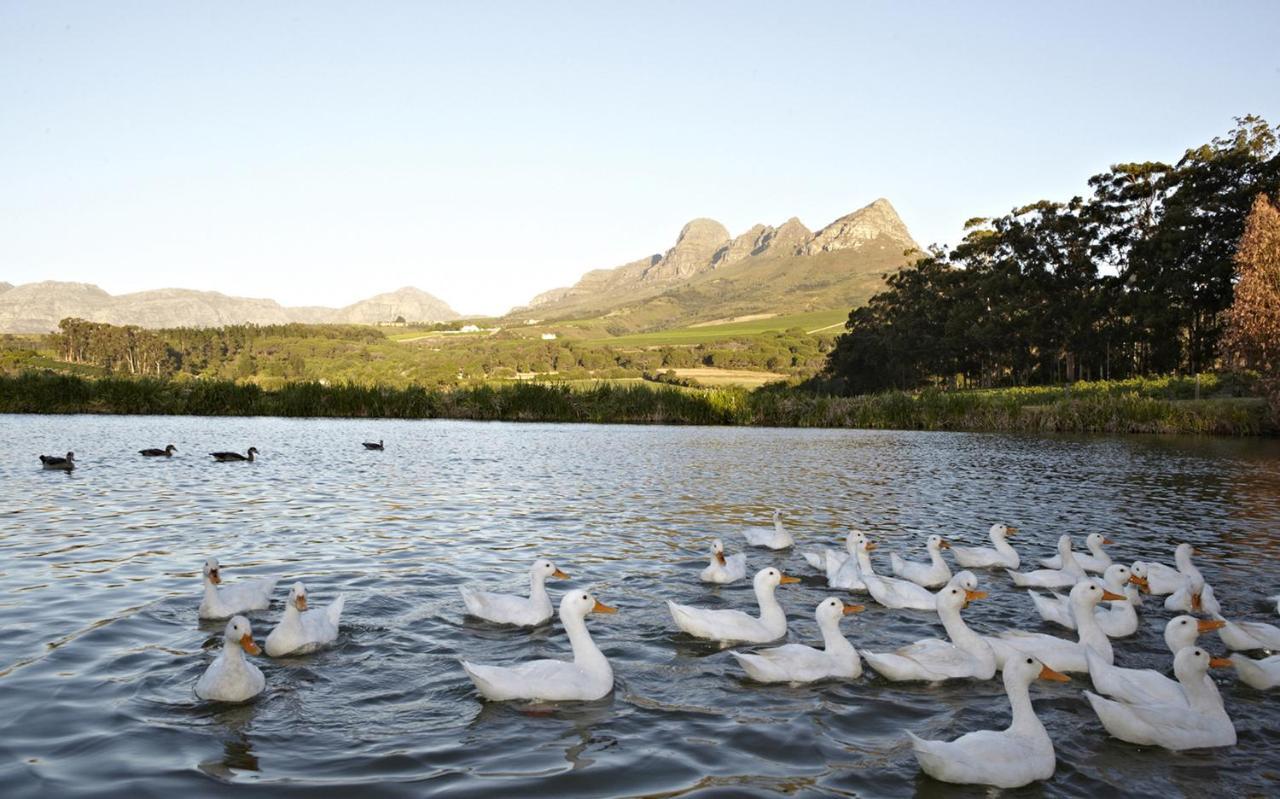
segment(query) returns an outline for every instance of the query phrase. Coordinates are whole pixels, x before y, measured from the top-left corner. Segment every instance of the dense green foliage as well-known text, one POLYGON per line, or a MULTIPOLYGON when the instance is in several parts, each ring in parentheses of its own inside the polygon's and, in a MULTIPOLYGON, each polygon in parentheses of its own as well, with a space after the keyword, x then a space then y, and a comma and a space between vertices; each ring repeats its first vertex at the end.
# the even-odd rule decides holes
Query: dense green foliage
POLYGON ((1091 195, 1062 202, 1039 201, 997 219, 971 219, 965 240, 949 252, 939 249, 890 278, 888 288, 852 312, 827 366, 827 386, 852 393, 937 385, 974 386, 1031 385, 1074 380, 1204 371, 1215 368, 1224 313, 1232 300, 1233 257, 1255 195, 1280 189, 1280 167, 1276 131, 1260 118, 1246 117, 1226 136, 1190 150, 1174 165, 1159 163, 1119 164, 1089 180, 1091 195))
POLYGON ((892 392, 852 397, 823 396, 784 387, 747 391, 740 389, 689 389, 644 383, 624 385, 597 382, 589 385, 518 383, 432 390, 419 386, 400 388, 292 383, 275 390, 233 381, 101 378, 87 379, 47 372, 0 376, 0 413, 92 413, 326 417, 431 418, 525 421, 882 428, 890 429, 1253 434, 1273 432, 1264 400, 1224 396, 1250 389, 1206 375, 1199 389, 1213 399, 1191 400, 1197 390, 1195 379, 1134 380, 1080 384, 1065 388, 1029 388, 969 391, 892 392))

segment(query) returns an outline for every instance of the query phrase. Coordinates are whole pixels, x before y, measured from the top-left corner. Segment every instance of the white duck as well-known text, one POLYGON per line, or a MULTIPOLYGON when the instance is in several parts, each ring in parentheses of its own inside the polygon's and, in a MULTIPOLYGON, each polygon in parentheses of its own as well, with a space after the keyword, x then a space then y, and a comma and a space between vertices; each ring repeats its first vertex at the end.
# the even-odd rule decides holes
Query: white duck
POLYGON ((1253 660, 1242 654, 1236 653, 1229 658, 1235 665, 1237 676, 1240 681, 1258 690, 1267 690, 1280 685, 1280 655, 1274 655, 1263 659, 1253 660))
POLYGON ((339 630, 339 621, 345 602, 345 596, 340 594, 327 608, 308 610, 306 587, 298 581, 291 588, 282 619, 265 639, 265 650, 270 657, 280 657, 290 654, 308 654, 336 640, 339 630))
POLYGON ((974 591, 955 584, 951 583, 937 593, 936 608, 950 640, 925 639, 890 653, 881 654, 863 650, 862 654, 872 669, 890 681, 918 681, 935 682, 958 678, 991 679, 997 668, 995 655, 990 645, 967 626, 959 613, 969 602, 986 596, 985 592, 974 591))
MULTIPOLYGON (((1104 588, 1116 595, 1123 595, 1124 599, 1110 602, 1109 608, 1095 607, 1094 615, 1104 633, 1110 638, 1130 636, 1138 630, 1138 618, 1132 599, 1131 590, 1136 593, 1137 584, 1130 568, 1122 564, 1113 564, 1108 567, 1100 581, 1104 588)), ((1048 598, 1028 590, 1038 613, 1045 620, 1071 630, 1076 629, 1069 598, 1053 591, 1048 598)), ((1099 582, 1099 578, 1093 578, 1094 582, 1099 582)))
POLYGON ((746 569, 746 559, 745 552, 726 557, 722 541, 718 538, 712 541, 712 551, 709 564, 700 574, 700 581, 721 584, 725 584, 737 581, 745 577, 746 569))
POLYGON ((565 661, 550 659, 534 660, 518 666, 506 667, 460 662, 482 696, 494 702, 517 699, 549 701, 590 701, 602 698, 613 690, 613 671, 607 659, 594 642, 586 626, 585 617, 591 613, 616 613, 615 609, 599 602, 587 591, 575 590, 566 593, 560 602, 559 617, 572 646, 573 661, 565 661))
POLYGON ((270 604, 270 597, 278 581, 279 577, 243 580, 233 585, 221 586, 220 566, 216 557, 208 557, 203 565, 203 593, 198 613, 201 619, 223 619, 250 611, 267 609, 270 604))
POLYGON ((787 619, 775 596, 775 589, 781 584, 798 583, 800 579, 783 575, 778 569, 771 567, 760 570, 754 577, 753 584, 760 612, 758 618, 738 610, 697 608, 678 604, 669 600, 667 604, 672 617, 678 627, 693 636, 725 643, 767 643, 786 636, 787 619))
MULTIPOLYGON (((1073 553, 1076 560, 1085 571, 1102 574, 1113 563, 1112 558, 1102 549, 1103 545, 1109 545, 1115 543, 1100 533, 1089 533, 1086 539, 1086 546, 1091 554, 1073 553)), ((1062 559, 1060 555, 1040 560, 1041 565, 1049 569, 1062 569, 1062 559)))
POLYGON ((229 621, 225 630, 223 648, 198 681, 195 687, 196 696, 206 700, 234 703, 243 702, 260 694, 265 689, 265 677, 258 668, 244 659, 244 652, 255 655, 261 651, 253 640, 250 623, 245 617, 237 615, 229 621))
POLYGON ((1221 613, 1221 608, 1211 587, 1206 583, 1198 572, 1187 579, 1183 586, 1165 598, 1164 605, 1165 609, 1173 612, 1194 613, 1204 613, 1212 616, 1221 613))
POLYGON ((840 599, 832 597, 821 602, 814 612, 823 637, 824 649, 818 649, 799 644, 789 644, 752 653, 731 652, 749 676, 756 681, 765 683, 784 682, 795 684, 813 682, 826 679, 854 679, 862 674, 861 662, 855 649, 840 632, 839 625, 843 616, 863 611, 865 606, 844 604, 840 599))
POLYGON ((824 572, 829 579, 845 562, 849 557, 856 555, 856 546, 857 536, 861 535, 860 531, 854 529, 847 534, 844 540, 846 551, 842 552, 826 547, 815 550, 805 551, 801 553, 806 562, 816 570, 824 572))
POLYGON ((1174 593, 1191 578, 1200 574, 1191 559, 1195 552, 1191 544, 1183 542, 1175 548, 1175 568, 1156 562, 1147 561, 1150 594, 1160 596, 1174 593))
POLYGON ((829 587, 858 592, 866 592, 866 587, 862 580, 862 573, 874 573, 870 558, 869 552, 875 549, 875 544, 869 542, 863 532, 854 529, 847 534, 845 540, 846 554, 827 548, 802 553, 808 564, 825 573, 829 587))
POLYGON ((930 560, 928 564, 905 560, 895 553, 890 553, 890 562, 893 575, 910 581, 926 588, 937 588, 946 584, 951 579, 951 571, 941 554, 941 549, 950 549, 950 544, 938 535, 929 535, 926 545, 930 560))
POLYGON ((1213 658, 1202 648, 1193 646, 1182 649, 1174 658, 1174 670, 1187 702, 1130 702, 1107 699, 1086 690, 1085 695, 1104 726, 1112 736, 1139 745, 1157 745, 1174 751, 1234 745, 1237 739, 1236 731, 1224 707, 1216 685, 1206 676, 1210 667, 1231 667, 1232 660, 1213 658))
MULTIPOLYGON (((872 574, 863 574, 862 578, 868 592, 876 602, 889 608, 936 611, 936 595, 927 589, 909 581, 872 574)), ((977 578, 972 572, 962 571, 955 574, 948 583, 948 586, 957 586, 971 591, 977 589, 977 578)))
POLYGON ((568 575, 561 571, 551 560, 539 559, 534 561, 529 571, 530 592, 528 597, 482 591, 466 586, 460 586, 459 591, 469 614, 496 623, 528 627, 538 626, 551 620, 553 608, 544 583, 549 579, 567 579, 568 575))
POLYGON ((1218 634, 1223 644, 1233 651, 1245 651, 1262 650, 1275 651, 1280 650, 1280 628, 1270 624, 1255 622, 1234 622, 1227 620, 1219 613, 1214 613, 1214 618, 1223 622, 1218 634))
POLYGON ((1060 588, 1072 586, 1081 578, 1085 576, 1085 572, 1073 555, 1070 535, 1061 535, 1057 547, 1063 565, 1062 569, 1040 569, 1025 573, 1006 570, 1015 585, 1022 587, 1060 588))
POLYGON ((781 509, 775 509, 772 515, 773 527, 750 527, 743 530, 743 534, 748 544, 752 546, 765 547, 776 550, 784 549, 794 545, 794 538, 782 527, 782 513, 781 509))
POLYGON ((989 528, 988 534, 994 548, 980 547, 963 547, 955 546, 951 548, 952 555, 958 565, 963 568, 993 568, 1018 569, 1020 565, 1020 556, 1007 542, 1007 537, 1016 533, 1018 528, 996 523, 989 528))
POLYGON ((1089 668, 1085 652, 1091 646, 1108 664, 1114 661, 1114 653, 1109 639, 1100 627, 1094 614, 1094 609, 1100 601, 1114 601, 1124 599, 1122 595, 1112 593, 1091 580, 1082 580, 1073 587, 1070 593, 1071 611, 1077 625, 1078 641, 1072 641, 1051 635, 1013 630, 1002 633, 999 637, 986 639, 991 645, 1001 666, 1018 652, 1034 655, 1058 671, 1069 672, 1087 672, 1089 668))
POLYGON ((985 730, 968 733, 951 742, 923 740, 908 731, 916 759, 925 773, 941 781, 962 784, 982 784, 1005 788, 1015 788, 1052 777, 1056 766, 1054 747, 1044 727, 1037 717, 1029 696, 1029 686, 1036 678, 1065 682, 1070 680, 1032 656, 1023 656, 1007 664, 1002 678, 1012 709, 1012 724, 1003 731, 985 730))
MULTIPOLYGON (((1129 702, 1187 702, 1186 695, 1178 681, 1170 679, 1156 670, 1122 668, 1106 663, 1093 652, 1089 650, 1086 654, 1090 666, 1089 673, 1095 689, 1100 693, 1129 702)), ((1165 625, 1164 640, 1172 656, 1183 649, 1195 645, 1198 635, 1220 628, 1223 624, 1217 621, 1199 620, 1186 614, 1172 619, 1165 625)))

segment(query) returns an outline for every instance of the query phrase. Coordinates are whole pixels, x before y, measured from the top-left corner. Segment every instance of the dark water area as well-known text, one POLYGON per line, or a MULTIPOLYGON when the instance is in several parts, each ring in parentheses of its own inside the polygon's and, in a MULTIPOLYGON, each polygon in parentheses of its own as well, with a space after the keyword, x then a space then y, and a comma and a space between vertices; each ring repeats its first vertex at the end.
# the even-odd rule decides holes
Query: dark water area
MULTIPOLYGON (((749 581, 716 588, 697 581, 713 536, 742 552, 742 527, 767 524, 770 509, 780 506, 799 545, 793 553, 748 549, 749 572, 774 564, 804 581, 778 590, 790 620, 789 641, 819 643, 813 607, 829 594, 869 604, 842 627, 857 647, 884 650, 943 633, 933 614, 888 609, 828 588, 799 555, 806 546, 839 546, 849 527, 865 529, 880 545, 874 561, 887 574, 889 550, 923 560, 926 534, 974 546, 995 520, 1017 525, 1024 562, 1052 554, 1057 535, 1100 531, 1115 539, 1114 557, 1172 562, 1173 545, 1189 540, 1228 617, 1280 623, 1266 596, 1280 592, 1280 441, 1254 439, 1024 436, 865 431, 209 418, 0 416, 0 796, 215 795, 325 796, 986 796, 988 789, 948 786, 921 775, 902 730, 945 739, 1009 722, 1000 681, 894 685, 869 672, 858 680, 799 687, 757 685, 746 680, 727 652, 676 631, 663 602, 755 609, 749 581), (456 661, 508 664, 569 654, 559 622, 529 633, 465 618, 457 587, 468 582, 524 592, 531 560, 551 557, 572 579, 550 584, 553 602, 568 588, 589 587, 620 613, 588 618, 589 628, 615 669, 615 692, 599 702, 542 706, 481 701, 456 661), (249 615, 260 643, 279 618, 289 583, 304 580, 315 607, 347 594, 341 635, 333 647, 301 658, 251 658, 266 673, 267 691, 248 705, 229 707, 201 702, 192 687, 220 647, 224 623, 197 620, 202 560, 216 554, 227 581, 279 574, 272 608, 249 615), (71 475, 40 471, 37 455, 76 450, 79 468, 71 475), (262 453, 256 463, 217 464, 205 453, 252 446, 262 453), (173 459, 143 459, 135 450, 172 443, 180 450, 173 459), (359 443, 385 438, 386 452, 365 452, 359 443)), ((1224 796, 1280 794, 1280 697, 1243 687, 1227 670, 1214 672, 1240 736, 1233 748, 1177 754, 1110 739, 1081 695, 1088 677, 1033 686, 1032 699, 1058 750, 1055 777, 1005 796, 1224 796)), ((972 627, 986 634, 1012 627, 1055 633, 1001 572, 979 573, 990 595, 964 612, 972 627)), ((1160 634, 1171 614, 1148 600, 1138 635, 1115 641, 1119 666, 1170 668, 1160 634)), ((1216 654, 1224 649, 1212 634, 1200 640, 1216 654)))

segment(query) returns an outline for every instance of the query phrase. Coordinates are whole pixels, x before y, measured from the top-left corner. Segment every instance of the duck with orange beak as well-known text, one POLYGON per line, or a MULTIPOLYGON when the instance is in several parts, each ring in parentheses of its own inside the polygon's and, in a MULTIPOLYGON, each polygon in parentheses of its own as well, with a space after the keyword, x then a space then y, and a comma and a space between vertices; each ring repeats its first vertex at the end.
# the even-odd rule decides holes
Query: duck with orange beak
MULTIPOLYGON (((1112 540, 1101 533, 1094 532, 1089 534, 1086 538, 1086 546, 1089 554, 1073 552, 1074 559, 1085 571, 1101 574, 1113 563, 1112 558, 1101 548, 1105 545, 1115 544, 1112 540)), ((1041 559, 1040 564, 1047 569, 1061 569, 1063 561, 1061 555, 1055 555, 1051 558, 1041 559)))
POLYGON ((1102 724, 1112 736, 1137 745, 1153 745, 1176 751, 1234 745, 1237 740, 1236 730, 1226 711, 1216 685, 1207 675, 1209 668, 1228 668, 1234 666, 1232 660, 1212 657, 1203 647, 1191 646, 1181 650, 1174 658, 1174 671, 1185 697, 1185 702, 1146 701, 1134 702, 1104 698, 1090 691, 1083 692, 1102 724))
POLYGON ((1052 777, 1056 767, 1056 757, 1052 741, 1036 714, 1030 699, 1029 688, 1037 680, 1069 682, 1069 678, 1046 665, 1032 655, 1022 655, 1004 665, 1003 682, 1012 710, 1012 720, 1009 727, 1002 731, 988 730, 970 732, 951 742, 922 739, 907 731, 914 753, 922 770, 931 777, 949 783, 990 785, 1002 788, 1015 788, 1052 777))
POLYGON ((863 650, 862 654, 871 668, 888 680, 896 682, 939 682, 951 679, 991 679, 995 674, 997 667, 995 655, 989 643, 970 629, 961 617, 961 612, 970 602, 985 598, 986 592, 976 590, 976 578, 967 585, 964 576, 974 577, 971 572, 960 572, 936 594, 935 607, 950 640, 924 639, 889 653, 879 653, 863 650))
POLYGON ((815 610, 815 616, 824 641, 824 649, 818 649, 800 644, 789 644, 752 653, 731 652, 750 678, 758 682, 802 684, 831 679, 854 679, 862 674, 861 662, 856 650, 841 632, 839 626, 842 618, 866 610, 862 605, 846 604, 838 598, 832 597, 822 601, 815 610))
POLYGON ((203 593, 198 613, 201 619, 221 619, 256 610, 263 610, 269 607, 271 595, 279 578, 260 578, 240 581, 232 585, 223 585, 222 569, 217 558, 209 556, 203 566, 203 593))
POLYGON ((307 589, 300 581, 291 587, 282 619, 265 639, 265 650, 270 657, 307 654, 315 651, 336 640, 339 632, 339 621, 345 602, 345 596, 340 594, 326 609, 308 609, 307 589))
POLYGON ((1094 611, 1100 601, 1125 601, 1124 595, 1111 592, 1089 578, 1078 583, 1070 591, 1071 613, 1077 624, 1078 640, 1074 641, 1051 635, 1014 630, 1004 632, 998 637, 987 637, 1001 665, 1019 654, 1033 655, 1057 671, 1066 672, 1089 672, 1089 664, 1085 651, 1091 648, 1107 664, 1114 663, 1114 652, 1109 638, 1101 628, 1094 611))
POLYGON ((565 594, 560 603, 559 617, 572 647, 573 661, 566 661, 550 659, 536 660, 510 667, 475 664, 461 660, 461 665, 482 696, 492 701, 522 700, 539 701, 591 701, 603 698, 613 690, 613 672, 607 659, 594 642, 584 620, 591 613, 614 614, 617 610, 600 602, 588 591, 574 590, 565 594))
POLYGON ((530 591, 527 597, 511 594, 503 594, 479 590, 468 586, 458 587, 469 614, 494 623, 528 627, 535 627, 549 622, 553 614, 553 607, 547 592, 545 582, 550 579, 567 579, 569 575, 560 570, 551 560, 537 559, 531 566, 529 572, 530 591))
MULTIPOLYGON (((1089 672, 1095 691, 1119 700, 1134 703, 1144 703, 1187 704, 1189 695, 1178 680, 1172 680, 1157 670, 1124 668, 1105 663, 1092 651, 1086 653, 1090 667, 1089 672)), ((1172 618, 1165 626, 1164 639, 1172 657, 1185 648, 1196 646, 1197 636, 1222 628, 1223 622, 1211 620, 1200 620, 1187 615, 1172 618)))
POLYGON ((768 643, 784 637, 787 631, 787 618, 775 596, 775 589, 780 585, 800 582, 798 578, 787 576, 775 567, 761 569, 754 577, 753 584, 760 612, 759 618, 734 609, 707 609, 677 604, 668 600, 667 605, 672 618, 680 629, 693 636, 720 642, 724 645, 735 643, 768 643))
POLYGON ((244 616, 235 616, 229 621, 225 630, 223 648, 195 685, 195 694, 204 700, 231 703, 243 703, 259 694, 265 689, 265 679, 260 669, 245 659, 244 654, 258 655, 261 651, 252 638, 252 630, 249 622, 244 616))
POLYGON ((728 584, 744 578, 746 571, 746 553, 739 553, 726 557, 722 541, 718 538, 713 540, 712 545, 711 557, 708 565, 700 574, 700 581, 718 584, 728 584))
POLYGON ((946 584, 951 578, 951 571, 941 554, 941 549, 950 549, 950 544, 938 535, 930 535, 927 540, 926 547, 930 559, 928 563, 923 563, 905 560, 896 553, 890 553, 891 570, 894 576, 908 580, 926 588, 937 588, 946 584))

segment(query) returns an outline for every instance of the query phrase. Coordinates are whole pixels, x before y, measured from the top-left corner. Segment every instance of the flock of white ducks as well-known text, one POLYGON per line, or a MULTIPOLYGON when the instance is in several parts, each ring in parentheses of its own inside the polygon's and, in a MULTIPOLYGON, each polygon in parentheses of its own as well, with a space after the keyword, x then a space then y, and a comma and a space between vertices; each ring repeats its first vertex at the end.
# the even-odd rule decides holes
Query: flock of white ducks
MULTIPOLYGON (((1067 682, 1071 673, 1087 675, 1094 689, 1083 693, 1108 733, 1124 741, 1176 750, 1233 745, 1237 735, 1208 669, 1234 666, 1241 681, 1260 690, 1280 686, 1280 654, 1256 661, 1240 652, 1280 650, 1280 628, 1269 624, 1226 621, 1186 542, 1176 547, 1173 567, 1154 562, 1115 563, 1103 548, 1112 542, 1097 532, 1087 538, 1088 555, 1074 552, 1069 535, 1059 538, 1056 557, 1039 562, 1044 568, 1020 573, 1021 557, 1006 539, 1018 529, 997 523, 988 530, 992 547, 953 547, 936 534, 926 539, 927 563, 891 555, 892 576, 876 574, 870 555, 876 545, 856 529, 845 537, 845 552, 829 549, 804 552, 804 560, 838 590, 865 593, 881 606, 935 612, 948 638, 928 638, 890 652, 859 650, 840 631, 841 619, 866 609, 837 597, 824 598, 814 610, 823 648, 794 644, 730 653, 749 678, 760 683, 803 683, 860 678, 863 661, 885 680, 935 683, 955 679, 989 680, 1000 670, 1012 711, 1012 723, 1005 730, 969 732, 952 741, 925 740, 906 732, 922 771, 939 780, 1011 788, 1050 778, 1055 771, 1055 747, 1030 702, 1030 685, 1039 679, 1067 682), (1052 590, 1047 596, 1030 591, 1038 616, 1075 633, 1075 639, 1015 629, 992 635, 978 635, 961 617, 969 603, 986 597, 972 569, 1005 569, 1015 585, 1052 590), (1185 612, 1169 620, 1163 632, 1175 675, 1116 666, 1112 640, 1136 633, 1144 594, 1167 596, 1164 607, 1185 612), (1234 654, 1228 659, 1212 656, 1196 639, 1213 631, 1234 654), (962 570, 953 574, 941 554, 948 549, 962 570)), ((586 627, 591 613, 616 613, 585 590, 573 589, 562 596, 558 615, 571 646, 572 660, 543 659, 507 666, 460 662, 481 696, 489 700, 592 701, 613 691, 613 670, 586 627)), ((222 651, 198 682, 195 692, 204 699, 243 702, 264 690, 263 674, 243 656, 259 652, 243 612, 267 608, 276 581, 269 578, 221 587, 217 560, 207 560, 201 618, 231 617, 222 651)), ((757 613, 666 603, 675 626, 689 635, 729 646, 769 644, 787 637, 788 621, 775 590, 800 580, 771 565, 756 572, 753 579, 757 613)), ((538 559, 530 567, 528 597, 460 587, 465 613, 499 624, 532 627, 549 622, 553 612, 545 581, 569 577, 550 560, 538 559)), ((324 611, 307 609, 305 586, 292 587, 282 621, 267 639, 267 654, 274 656, 312 651, 336 639, 342 596, 324 611)), ((710 584, 730 584, 747 576, 746 554, 727 555, 719 538, 699 579, 710 584)), ((748 544, 779 551, 795 545, 775 510, 772 527, 744 530, 748 544)))

